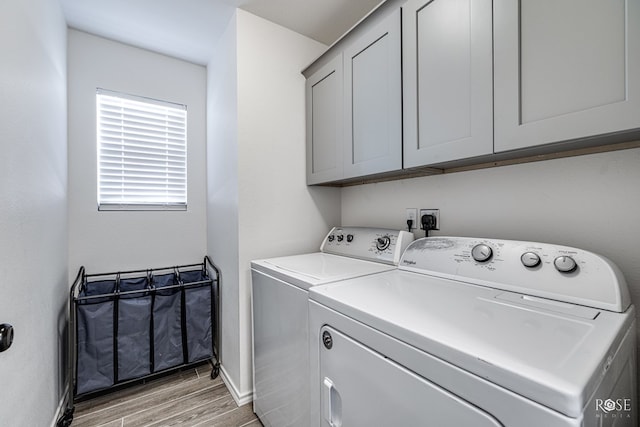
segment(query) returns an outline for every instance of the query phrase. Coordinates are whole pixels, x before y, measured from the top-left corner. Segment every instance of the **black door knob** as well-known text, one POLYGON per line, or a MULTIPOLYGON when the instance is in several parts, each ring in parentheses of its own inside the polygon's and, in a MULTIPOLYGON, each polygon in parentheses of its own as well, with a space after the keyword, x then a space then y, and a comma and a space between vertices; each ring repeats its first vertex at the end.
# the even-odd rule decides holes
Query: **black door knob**
POLYGON ((0 352, 6 351, 11 345, 13 341, 14 331, 12 325, 8 324, 0 324, 0 352))

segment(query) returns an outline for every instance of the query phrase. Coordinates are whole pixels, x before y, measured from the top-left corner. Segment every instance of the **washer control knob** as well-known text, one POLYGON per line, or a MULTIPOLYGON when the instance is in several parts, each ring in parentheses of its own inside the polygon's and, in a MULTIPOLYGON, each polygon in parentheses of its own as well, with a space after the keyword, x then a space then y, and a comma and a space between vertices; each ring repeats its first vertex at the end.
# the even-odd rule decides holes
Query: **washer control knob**
POLYGON ((521 261, 524 266, 528 268, 533 268, 537 266, 541 263, 541 260, 539 255, 533 252, 524 252, 521 257, 521 261))
POLYGON ((344 238, 344 235, 341 234, 337 236, 337 238, 338 242, 342 242, 344 238))
POLYGON ((333 242, 335 240, 335 236, 333 234, 328 236, 328 240, 329 242, 333 242))
POLYGON ((575 260, 570 256, 559 256, 554 260, 554 264, 557 270, 562 273, 571 273, 577 269, 577 264, 575 260))
POLYGON ((474 246, 471 253, 474 260, 478 262, 485 262, 490 260, 493 254, 493 250, 489 245, 485 244, 478 244, 474 246))
POLYGON ((377 250, 382 251, 383 251, 389 247, 391 242, 389 236, 385 236, 383 237, 377 238, 376 242, 376 246, 377 250))
POLYGON ((347 242, 352 242, 354 238, 355 237, 351 234, 348 234, 347 237, 347 242))

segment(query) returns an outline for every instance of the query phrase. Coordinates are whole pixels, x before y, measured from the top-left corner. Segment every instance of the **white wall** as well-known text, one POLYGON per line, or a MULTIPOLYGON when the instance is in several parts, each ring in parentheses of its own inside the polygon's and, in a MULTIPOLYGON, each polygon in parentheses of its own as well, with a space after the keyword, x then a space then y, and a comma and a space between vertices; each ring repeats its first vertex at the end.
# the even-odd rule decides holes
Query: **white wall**
POLYGON ((250 260, 299 253, 318 251, 322 240, 330 228, 340 223, 340 192, 336 188, 306 187, 305 149, 305 80, 300 71, 326 49, 324 45, 244 11, 238 10, 238 134, 239 168, 240 303, 241 387, 245 390, 252 387, 251 327, 250 297, 251 293, 250 260))
MULTIPOLYGON (((637 222, 640 209, 640 149, 627 150, 465 172, 342 188, 342 219, 344 224, 357 224, 399 228, 405 226, 405 207, 440 209, 441 229, 432 235, 470 236, 546 242, 567 245, 591 251, 605 256, 617 264, 624 274, 630 288, 632 302, 640 308, 640 227, 637 222)), ((425 233, 420 231, 415 234, 421 238, 425 233)))
POLYGON ((75 274, 80 266, 84 265, 89 273, 99 273, 120 270, 170 266, 201 261, 206 252, 206 165, 205 156, 206 134, 206 68, 74 30, 69 30, 68 58, 69 114, 69 258, 70 276, 75 274), (96 88, 118 91, 187 105, 188 141, 188 207, 187 211, 101 211, 97 211, 96 118, 95 96, 96 88))
POLYGON ((66 25, 58 3, 47 0, 20 0, 0 3, 0 52, 2 56, 0 71, 0 118, 0 143, 2 151, 0 160, 0 323, 11 323, 15 329, 15 342, 9 350, 0 354, 0 400, 2 404, 0 424, 4 426, 46 426, 52 423, 62 394, 65 380, 66 307, 68 283, 67 270, 67 143, 66 54, 66 25))
MULTIPOLYGON (((209 106, 218 106, 208 111, 210 130, 217 114, 231 115, 238 123, 235 132, 227 128, 217 136, 210 134, 208 150, 210 175, 209 182, 209 254, 222 254, 229 238, 236 238, 238 260, 227 264, 236 270, 223 273, 223 287, 234 287, 223 291, 223 366, 231 381, 237 398, 249 399, 252 387, 250 288, 250 261, 254 259, 317 251, 322 239, 331 226, 338 225, 340 218, 340 190, 335 188, 307 187, 305 171, 305 134, 304 77, 299 72, 327 48, 323 45, 242 10, 238 10, 219 53, 208 66, 212 70, 235 56, 228 49, 235 49, 236 69, 235 90, 237 95, 234 114, 222 110, 233 104, 227 99, 209 100, 209 106), (222 167, 213 158, 220 143, 229 151, 235 143, 236 171, 227 166, 228 172, 216 177, 215 167, 222 167), (219 214, 233 216, 234 211, 239 216, 229 223, 231 230, 220 230, 219 237, 213 230, 219 214), (237 186, 237 199, 224 200, 223 194, 232 195, 229 186, 237 186), (237 308, 232 309, 226 314, 226 304, 234 304, 237 308), (232 300, 224 300, 225 292, 232 300)), ((214 86, 224 73, 210 71, 209 86, 214 86)), ((209 88, 210 97, 215 97, 216 90, 209 88)), ((226 72, 233 72, 233 65, 227 65, 226 72)), ((226 91, 222 97, 232 95, 226 91)))
POLYGON ((220 318, 219 332, 221 339, 220 352, 223 374, 232 388, 239 382, 240 374, 240 358, 238 305, 238 263, 239 249, 238 226, 238 160, 237 137, 237 101, 236 18, 234 14, 222 36, 216 45, 216 54, 207 67, 207 253, 221 270, 222 278, 220 290, 220 318))

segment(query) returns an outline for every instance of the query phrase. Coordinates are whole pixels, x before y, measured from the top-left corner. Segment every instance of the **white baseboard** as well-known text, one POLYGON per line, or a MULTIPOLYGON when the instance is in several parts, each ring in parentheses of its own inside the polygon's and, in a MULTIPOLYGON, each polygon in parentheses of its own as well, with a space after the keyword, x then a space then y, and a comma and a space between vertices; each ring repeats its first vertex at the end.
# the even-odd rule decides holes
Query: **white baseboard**
POLYGON ((251 391, 241 393, 225 371, 224 366, 221 366, 220 373, 221 378, 229 390, 231 395, 235 401, 238 406, 244 405, 253 401, 253 392, 251 391))

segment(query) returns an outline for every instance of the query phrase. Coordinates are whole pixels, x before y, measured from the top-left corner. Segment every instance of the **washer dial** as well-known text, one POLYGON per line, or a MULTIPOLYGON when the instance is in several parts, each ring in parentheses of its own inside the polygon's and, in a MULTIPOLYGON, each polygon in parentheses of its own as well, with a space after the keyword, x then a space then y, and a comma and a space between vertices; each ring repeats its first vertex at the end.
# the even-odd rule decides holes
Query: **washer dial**
POLYGON ((473 247, 471 252, 473 259, 478 262, 485 262, 490 260, 493 254, 493 250, 489 245, 485 244, 478 244, 473 247))
POLYGON ((387 249, 390 245, 391 241, 389 237, 390 236, 384 236, 376 239, 376 249, 380 251, 383 251, 387 249))

